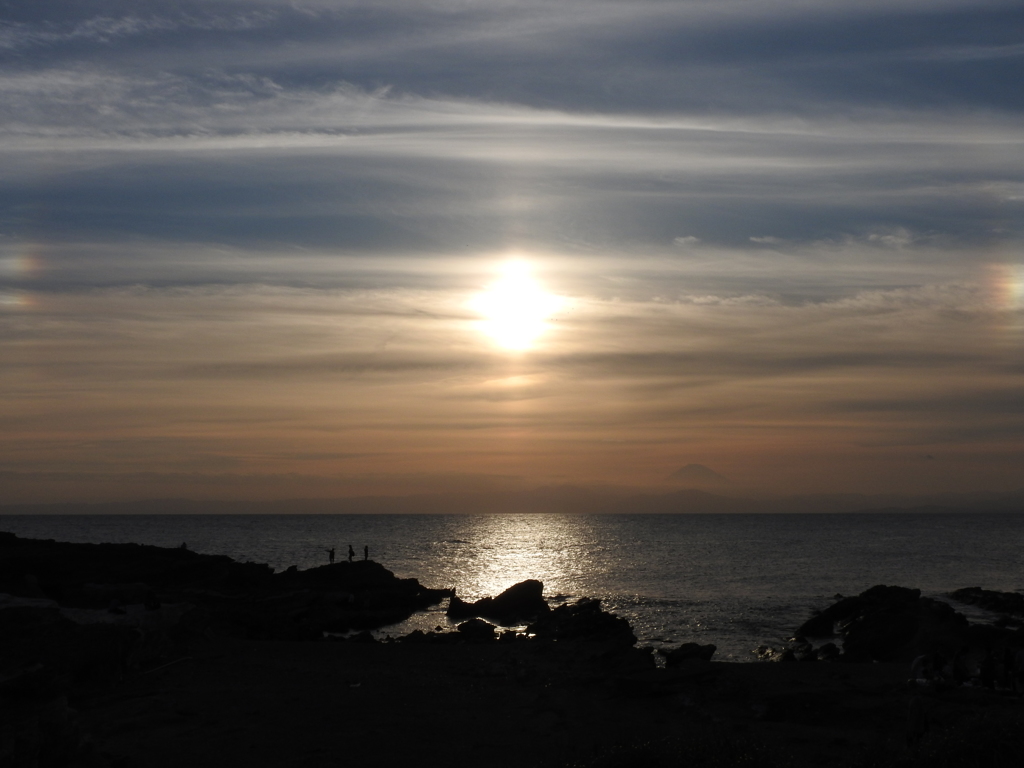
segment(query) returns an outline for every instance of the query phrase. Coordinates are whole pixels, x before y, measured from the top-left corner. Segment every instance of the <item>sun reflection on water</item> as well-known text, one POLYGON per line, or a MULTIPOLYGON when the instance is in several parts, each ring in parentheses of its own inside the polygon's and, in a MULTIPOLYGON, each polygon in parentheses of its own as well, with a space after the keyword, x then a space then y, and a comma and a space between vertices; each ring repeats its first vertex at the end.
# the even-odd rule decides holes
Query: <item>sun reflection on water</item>
POLYGON ((492 515, 472 518, 472 526, 465 534, 468 538, 442 542, 442 547, 463 549, 459 556, 448 561, 453 565, 444 572, 451 586, 457 586, 459 597, 469 600, 496 595, 513 585, 527 579, 539 579, 545 584, 545 596, 550 598, 578 594, 595 565, 591 548, 580 534, 579 527, 560 517, 519 515, 492 515))

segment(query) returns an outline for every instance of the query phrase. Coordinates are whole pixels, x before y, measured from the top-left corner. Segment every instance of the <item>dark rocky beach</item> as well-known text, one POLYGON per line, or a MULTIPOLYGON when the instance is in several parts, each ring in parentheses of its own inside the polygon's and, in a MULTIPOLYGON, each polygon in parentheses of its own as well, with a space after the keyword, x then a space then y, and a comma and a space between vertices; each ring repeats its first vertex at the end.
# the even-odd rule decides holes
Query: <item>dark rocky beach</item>
POLYGON ((0 766, 27 766, 340 766, 347 763, 576 766, 705 765, 992 766, 1024 763, 1024 717, 1018 665, 1024 643, 1022 596, 970 587, 951 594, 949 602, 925 598, 915 589, 882 585, 835 601, 798 628, 786 646, 758 649, 762 663, 716 663, 713 647, 689 643, 665 654, 639 647, 628 623, 588 599, 550 609, 537 580, 474 603, 398 576, 369 559, 286 571, 189 551, 128 544, 70 544, 0 535, 0 766), (449 621, 435 631, 380 642, 368 630, 391 625, 446 599, 449 621), (992 623, 972 624, 955 609, 957 601, 994 611, 992 623))

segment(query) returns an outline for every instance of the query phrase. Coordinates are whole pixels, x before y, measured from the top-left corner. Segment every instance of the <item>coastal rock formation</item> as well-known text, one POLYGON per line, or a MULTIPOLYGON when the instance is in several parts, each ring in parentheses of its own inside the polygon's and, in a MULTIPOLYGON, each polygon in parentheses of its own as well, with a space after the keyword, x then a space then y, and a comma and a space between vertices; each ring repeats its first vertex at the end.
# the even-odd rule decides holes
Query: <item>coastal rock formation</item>
POLYGON ((472 603, 462 600, 452 593, 446 615, 453 620, 476 617, 488 619, 502 626, 513 626, 533 620, 548 613, 550 609, 543 597, 543 582, 531 579, 516 584, 494 597, 483 598, 472 603))
POLYGON ((608 675, 630 675, 656 667, 651 648, 635 648, 637 639, 627 620, 603 610, 600 600, 584 598, 574 603, 559 606, 527 627, 527 634, 533 642, 556 649, 562 666, 581 669, 581 674, 596 674, 602 678, 608 675))
POLYGON ((0 536, 0 720, 14 726, 0 728, 0 765, 65 765, 80 753, 83 743, 67 703, 69 697, 107 689, 140 672, 152 670, 181 657, 180 647, 195 638, 229 637, 250 640, 321 640, 328 631, 368 630, 406 619, 414 612, 441 601, 450 591, 426 589, 414 579, 401 579, 373 561, 346 562, 302 571, 293 568, 276 575, 269 566, 192 552, 185 547, 165 548, 132 544, 77 544, 20 538, 7 532, 0 536))
POLYGON ((201 588, 213 590, 253 589, 270 587, 274 570, 265 564, 239 563, 226 556, 198 554, 185 548, 167 548, 135 544, 83 544, 19 538, 13 534, 0 532, 0 592, 25 597, 46 597, 69 607, 107 607, 111 598, 123 602, 145 602, 147 596, 162 590, 201 588))
MULTIPOLYGON (((454 765, 470 765, 617 768, 629 765, 879 766, 884 765, 1015 765, 1023 751, 1024 712, 1007 690, 972 685, 924 690, 931 728, 915 756, 905 753, 908 664, 742 664, 708 661, 715 648, 691 643, 669 652, 668 668, 656 669, 650 649, 638 649, 629 623, 588 599, 546 610, 524 632, 502 631, 478 617, 461 622, 457 631, 414 632, 393 642, 362 632, 343 640, 322 636, 324 626, 349 626, 358 615, 366 621, 440 596, 371 562, 274 574, 262 566, 235 568, 231 561, 153 548, 114 550, 114 557, 141 563, 149 553, 158 564, 143 573, 127 566, 85 562, 111 550, 0 538, 0 654, 0 766, 41 768, 141 766, 214 768, 240 761, 253 768, 352 764, 409 765, 435 754, 454 765), (83 566, 82 578, 52 559, 54 552, 83 566), (257 641, 284 638, 329 640, 309 643, 257 641), (33 548, 43 557, 24 557, 33 548)), ((819 625, 850 640, 854 624, 878 624, 891 635, 907 621, 920 632, 937 625, 918 593, 885 587, 831 612, 819 625), (888 608, 897 619, 882 621, 888 608)), ((979 644, 1018 635, 987 625, 968 628, 975 662, 984 663, 979 644)), ((800 635, 786 651, 794 661, 839 653, 832 642, 816 648, 800 635)))
POLYGON ((956 590, 948 595, 953 599, 959 602, 980 607, 987 610, 1013 617, 1024 618, 1024 595, 1014 592, 1002 592, 982 589, 981 587, 969 587, 956 590))
POLYGON ((845 597, 804 623, 797 632, 801 636, 822 638, 842 636, 842 653, 839 660, 855 662, 877 661, 882 662, 909 661, 923 653, 936 651, 951 655, 964 643, 968 629, 967 619, 947 604, 930 598, 921 597, 920 590, 895 586, 877 585, 854 597, 845 597))
POLYGON ((23 538, 0 532, 0 593, 26 598, 53 600, 66 617, 80 623, 116 623, 167 630, 181 618, 177 631, 220 634, 252 639, 319 640, 323 633, 373 629, 404 620, 413 613, 440 602, 450 591, 427 589, 414 579, 401 579, 374 561, 344 562, 301 571, 293 567, 277 575, 269 565, 237 562, 226 556, 203 555, 184 548, 166 548, 133 544, 75 544, 23 538), (175 610, 163 610, 167 604, 179 607, 175 610))
POLYGON ((458 625, 457 631, 463 637, 469 640, 481 642, 487 642, 495 640, 495 627, 491 624, 479 618, 473 618, 458 625))
POLYGON ((581 599, 576 603, 559 606, 532 624, 527 629, 527 633, 543 640, 566 641, 587 641, 600 642, 615 646, 632 647, 637 641, 628 622, 624 619, 601 609, 601 601, 596 599, 581 599))
POLYGON ((652 648, 635 648, 637 640, 627 620, 602 609, 600 600, 583 598, 575 603, 558 606, 527 627, 526 634, 530 639, 529 645, 550 656, 549 660, 564 674, 574 674, 596 682, 612 680, 621 682, 622 678, 644 673, 655 668, 652 648))

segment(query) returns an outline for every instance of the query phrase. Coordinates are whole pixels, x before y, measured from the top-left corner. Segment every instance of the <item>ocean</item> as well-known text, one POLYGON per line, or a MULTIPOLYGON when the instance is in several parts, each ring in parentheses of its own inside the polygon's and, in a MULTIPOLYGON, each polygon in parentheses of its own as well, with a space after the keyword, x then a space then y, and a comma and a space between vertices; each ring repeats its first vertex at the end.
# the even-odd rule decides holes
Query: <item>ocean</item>
MULTIPOLYGON (((303 569, 327 563, 326 549, 335 547, 340 560, 352 545, 360 559, 366 545, 372 558, 402 577, 414 577, 428 587, 454 587, 464 600, 491 596, 528 577, 541 580, 553 605, 583 597, 600 598, 606 608, 628 619, 643 646, 672 647, 687 641, 716 644, 718 660, 749 661, 756 646, 784 641, 813 611, 830 605, 836 594, 853 595, 878 583, 914 587, 935 598, 967 585, 1006 591, 1024 590, 1024 514, 967 514, 866 513, 822 515, 310 515, 0 516, 0 529, 22 536, 76 542, 132 542, 172 547, 185 542, 194 551, 271 564, 276 570, 295 565, 303 569)), ((377 632, 392 635, 447 625, 442 607, 377 632)), ((974 621, 990 618, 981 610, 953 604, 974 621)))

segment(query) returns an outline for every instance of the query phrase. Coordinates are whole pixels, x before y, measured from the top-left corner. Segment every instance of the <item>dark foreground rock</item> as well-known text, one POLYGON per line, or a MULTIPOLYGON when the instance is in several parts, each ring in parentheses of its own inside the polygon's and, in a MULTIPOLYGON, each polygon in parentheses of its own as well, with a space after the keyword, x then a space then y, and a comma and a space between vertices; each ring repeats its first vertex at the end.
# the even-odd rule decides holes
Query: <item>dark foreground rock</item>
POLYGON ((949 596, 961 602, 980 606, 1002 614, 992 623, 972 623, 944 601, 922 597, 919 590, 895 586, 878 585, 854 597, 837 596, 837 602, 816 614, 801 626, 787 644, 777 647, 762 646, 754 652, 760 661, 902 662, 908 664, 918 657, 927 657, 932 667, 939 666, 946 678, 954 677, 962 681, 973 677, 991 679, 993 673, 981 669, 997 668, 998 676, 1007 681, 1014 674, 1011 661, 1024 646, 1024 630, 1012 615, 1024 599, 1016 593, 1002 593, 973 588, 958 590, 949 596), (824 638, 836 638, 842 647, 833 642, 819 644, 824 638))
POLYGON ((458 624, 457 631, 461 637, 480 642, 489 642, 496 638, 495 626, 479 618, 474 618, 458 624))
POLYGON ((441 601, 450 591, 425 588, 414 579, 401 579, 374 561, 343 562, 302 571, 292 568, 276 575, 268 565, 236 562, 225 556, 204 555, 181 548, 165 548, 132 544, 75 544, 19 538, 11 534, 0 534, 0 592, 19 597, 52 599, 70 619, 138 625, 144 619, 167 604, 185 606, 179 627, 191 632, 209 632, 253 639, 309 640, 322 638, 323 633, 377 628, 402 621, 415 612, 441 601), (71 609, 100 611, 96 616, 68 613, 71 609), (117 622, 112 615, 119 611, 129 618, 117 622), (138 612, 142 618, 135 622, 128 620, 138 612))
MULTIPOLYGON (((5 768, 175 768, 270 767, 327 768, 356 764, 391 766, 429 764, 603 768, 649 765, 872 768, 1017 765, 1024 750, 1024 710, 1015 696, 981 687, 909 687, 907 664, 734 664, 705 661, 706 647, 682 648, 685 658, 664 669, 655 668, 651 652, 639 649, 629 624, 588 599, 543 613, 524 632, 497 632, 492 624, 473 618, 453 632, 414 633, 398 641, 378 641, 366 631, 350 638, 301 643, 273 639, 281 627, 315 628, 330 610, 343 618, 374 611, 374 592, 399 594, 403 608, 437 596, 371 565, 269 574, 259 567, 237 571, 228 563, 161 551, 147 578, 120 563, 91 569, 87 590, 70 571, 47 570, 46 559, 30 563, 32 571, 7 568, 7 539, 0 541, 0 575, 18 594, 0 599, 0 764, 5 768), (918 745, 907 750, 908 716, 916 711, 928 726, 918 745)), ((83 556, 61 548, 61 557, 83 556)), ((146 555, 125 550, 132 560, 146 555)))
POLYGON ((452 594, 447 611, 447 616, 453 620, 478 617, 487 619, 503 626, 513 626, 529 622, 547 613, 550 609, 543 597, 543 585, 541 581, 530 579, 516 584, 495 597, 486 597, 471 603, 464 601, 452 594))
POLYGON ((426 589, 414 579, 401 579, 374 561, 347 562, 303 571, 292 569, 277 575, 269 566, 196 553, 184 548, 164 548, 131 544, 76 544, 22 538, 0 532, 0 717, 0 764, 4 767, 64 765, 83 757, 86 743, 78 732, 73 712, 75 700, 120 685, 127 679, 179 659, 190 638, 230 637, 248 640, 321 640, 325 632, 373 629, 404 620, 414 612, 439 602, 449 591, 426 589))
POLYGON ((965 643, 968 631, 968 620, 946 603, 921 596, 920 590, 895 586, 877 585, 856 596, 842 598, 798 628, 798 636, 813 638, 842 637, 842 653, 839 660, 855 662, 909 662, 919 654, 935 652, 953 654, 965 643))
POLYGON ((956 590, 949 595, 952 599, 962 603, 977 606, 1009 617, 1024 618, 1024 594, 1013 592, 1003 592, 983 589, 979 587, 970 587, 956 590))
POLYGON ((127 681, 116 691, 84 701, 80 717, 104 752, 134 768, 211 768, 243 763, 249 768, 339 768, 346 765, 486 764, 498 768, 624 768, 642 766, 797 768, 808 766, 902 768, 1016 765, 1024 726, 1018 701, 975 688, 922 693, 929 729, 915 753, 906 749, 906 727, 912 696, 904 664, 736 664, 690 660, 676 668, 614 671, 603 665, 579 665, 574 642, 331 642, 313 643, 253 642, 221 637, 191 639, 187 660, 127 681))
POLYGON ((600 600, 592 599, 583 599, 573 604, 564 604, 551 611, 527 627, 527 633, 542 640, 561 641, 583 641, 598 642, 612 647, 627 648, 636 644, 637 640, 627 620, 602 610, 600 600))

